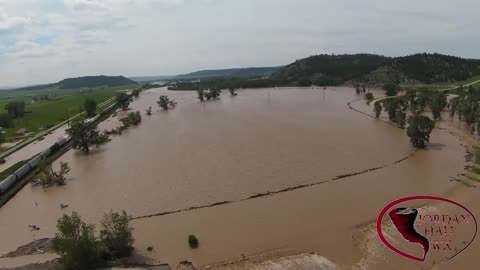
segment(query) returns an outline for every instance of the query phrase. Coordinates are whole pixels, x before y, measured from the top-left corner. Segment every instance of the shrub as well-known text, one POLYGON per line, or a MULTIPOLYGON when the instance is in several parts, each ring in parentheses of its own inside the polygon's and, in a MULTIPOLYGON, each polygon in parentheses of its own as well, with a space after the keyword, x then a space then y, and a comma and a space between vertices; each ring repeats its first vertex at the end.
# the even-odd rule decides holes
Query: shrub
POLYGON ((46 166, 42 164, 42 165, 39 166, 45 166, 43 170, 39 173, 38 178, 33 180, 32 183, 35 185, 40 185, 44 187, 48 187, 54 185, 63 185, 65 184, 66 176, 70 171, 71 170, 67 162, 60 162, 60 170, 57 172, 54 171, 51 164, 46 166))
POLYGON ((174 108, 177 104, 177 102, 175 100, 171 99, 169 99, 169 97, 165 95, 161 95, 158 102, 157 103, 159 106, 165 110, 167 110, 171 108, 174 108))
POLYGON ((80 216, 74 211, 71 216, 65 215, 57 221, 57 228, 59 232, 57 232, 53 241, 53 250, 59 254, 65 270, 79 270, 88 269, 98 261, 99 247, 94 235, 94 225, 87 224, 81 220, 80 216))
POLYGON ((194 249, 198 248, 199 244, 199 242, 195 235, 189 235, 188 240, 188 241, 190 248, 194 249))
POLYGON ((118 213, 111 211, 104 215, 104 217, 101 223, 103 228, 100 233, 100 238, 102 243, 109 251, 113 258, 119 258, 129 256, 133 250, 133 243, 134 241, 132 233, 133 229, 129 223, 129 217, 124 210, 122 213, 118 213))
POLYGON ((373 100, 374 98, 373 94, 371 93, 366 93, 365 96, 368 100, 373 100))

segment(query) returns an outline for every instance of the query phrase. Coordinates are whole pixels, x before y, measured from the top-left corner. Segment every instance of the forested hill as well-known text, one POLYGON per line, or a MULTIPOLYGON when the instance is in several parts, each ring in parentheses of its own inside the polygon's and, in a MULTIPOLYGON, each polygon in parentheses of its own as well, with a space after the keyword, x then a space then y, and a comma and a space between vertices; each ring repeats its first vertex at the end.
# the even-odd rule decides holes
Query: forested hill
POLYGON ((390 70, 391 73, 402 73, 405 80, 415 81, 425 83, 454 82, 457 81, 462 81, 480 74, 480 60, 465 59, 457 57, 439 54, 430 54, 425 53, 395 58, 395 60, 387 66, 390 70))
POLYGON ((457 57, 447 55, 422 53, 408 56, 392 58, 378 55, 366 54, 340 55, 321 55, 313 56, 298 60, 274 73, 271 77, 285 84, 308 85, 312 84, 323 85, 337 85, 352 81, 362 82, 379 85, 391 81, 399 83, 407 82, 424 83, 436 83, 462 81, 476 75, 480 75, 480 60, 464 59, 457 57))
POLYGON ((87 76, 83 77, 65 79, 57 83, 60 88, 67 89, 73 88, 92 87, 98 87, 103 86, 110 87, 135 84, 137 83, 122 76, 87 76))
POLYGON ((333 85, 340 84, 346 81, 360 77, 376 69, 382 65, 391 61, 391 58, 383 56, 371 54, 333 55, 327 55, 317 55, 298 60, 279 70, 272 75, 272 78, 286 82, 297 82, 301 84, 307 84, 311 83, 321 85, 333 85))
POLYGON ((13 90, 38 90, 42 89, 51 88, 70 89, 87 87, 91 88, 98 87, 110 87, 136 84, 136 82, 126 78, 122 76, 105 76, 89 76, 74 78, 68 78, 56 83, 48 84, 37 85, 19 88, 13 90))

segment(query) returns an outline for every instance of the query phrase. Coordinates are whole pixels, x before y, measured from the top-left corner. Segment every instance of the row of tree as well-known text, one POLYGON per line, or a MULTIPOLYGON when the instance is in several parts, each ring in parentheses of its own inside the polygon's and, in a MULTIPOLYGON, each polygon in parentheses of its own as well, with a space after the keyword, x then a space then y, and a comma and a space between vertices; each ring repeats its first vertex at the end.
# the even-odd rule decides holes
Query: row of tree
MULTIPOLYGON (((400 128, 404 128, 408 122, 407 134, 413 145, 418 148, 424 148, 429 140, 430 134, 434 127, 434 120, 439 120, 441 116, 441 112, 446 108, 448 104, 446 94, 440 91, 436 91, 423 89, 419 90, 409 89, 403 96, 387 98, 374 103, 374 113, 378 119, 383 111, 387 113, 389 120, 395 123, 400 128), (428 107, 433 115, 433 120, 423 114, 428 107), (407 119, 407 113, 411 115, 407 119)), ((396 95, 400 89, 396 86, 392 84, 385 87, 386 92, 391 91, 390 95, 396 95)))

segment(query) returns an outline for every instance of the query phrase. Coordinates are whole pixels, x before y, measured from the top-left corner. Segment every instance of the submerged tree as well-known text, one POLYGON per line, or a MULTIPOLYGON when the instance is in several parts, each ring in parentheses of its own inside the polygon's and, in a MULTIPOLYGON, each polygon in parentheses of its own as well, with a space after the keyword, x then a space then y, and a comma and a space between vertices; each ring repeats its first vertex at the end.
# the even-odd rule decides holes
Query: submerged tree
POLYGON ((382 107, 381 103, 377 101, 376 103, 375 101, 374 107, 375 117, 378 118, 380 117, 382 109, 382 107))
POLYGON ((109 250, 110 254, 113 258, 119 258, 129 256, 132 252, 134 248, 133 247, 134 238, 132 233, 133 229, 130 225, 129 221, 129 217, 125 211, 118 213, 111 211, 104 215, 102 222, 101 220, 102 228, 100 234, 100 238, 103 245, 109 250))
POLYGON ((239 94, 236 93, 236 89, 234 87, 230 87, 229 90, 229 91, 232 97, 233 96, 237 96, 239 94))
POLYGON ((367 99, 368 100, 373 100, 374 98, 373 94, 371 93, 366 93, 365 96, 367 99))
POLYGON ((177 102, 175 100, 171 99, 167 96, 165 95, 161 95, 158 102, 157 103, 159 106, 165 110, 167 110, 171 108, 174 108, 177 104, 177 102))
POLYGON ((45 165, 47 164, 40 165, 45 167, 42 170, 39 174, 37 178, 31 182, 35 185, 40 185, 44 187, 47 187, 53 185, 63 185, 65 184, 66 176, 70 171, 71 170, 67 162, 60 162, 60 170, 58 171, 54 171, 52 165, 53 164, 45 165))
POLYGON ((446 95, 440 92, 435 92, 431 94, 430 103, 430 108, 431 108, 434 120, 436 120, 440 119, 441 115, 441 111, 447 106, 447 100, 446 95))
POLYGON ((71 136, 72 140, 72 144, 73 148, 84 151, 88 153, 91 146, 98 146, 106 143, 110 140, 107 134, 101 133, 98 131, 96 126, 91 124, 85 123, 83 120, 72 123, 70 128, 66 130, 67 134, 71 136))
POLYGON ((420 115, 411 116, 408 121, 409 125, 407 129, 407 134, 410 138, 410 140, 414 147, 419 148, 425 148, 426 143, 428 143, 430 138, 430 134, 434 127, 434 123, 431 119, 426 116, 420 115))
POLYGON ((98 243, 95 238, 94 233, 94 225, 87 224, 81 220, 80 216, 74 211, 71 216, 65 215, 57 221, 57 226, 58 232, 53 240, 53 250, 58 253, 65 270, 80 270, 89 269, 98 262, 99 257, 98 256, 99 252, 98 243))
POLYGON ((198 89, 197 92, 198 99, 202 102, 204 101, 205 97, 205 90, 201 89, 198 89))
POLYGON ((149 107, 146 111, 146 115, 150 116, 151 114, 152 116, 152 108, 150 105, 149 107))
POLYGON ((214 89, 210 89, 209 92, 210 96, 212 99, 216 99, 220 97, 222 90, 217 88, 212 88, 214 89))
POLYGON ((135 125, 135 126, 141 123, 142 120, 141 115, 139 111, 135 111, 137 112, 131 112, 127 114, 128 115, 120 119, 121 123, 122 121, 123 126, 125 129, 131 126, 131 125, 135 125))

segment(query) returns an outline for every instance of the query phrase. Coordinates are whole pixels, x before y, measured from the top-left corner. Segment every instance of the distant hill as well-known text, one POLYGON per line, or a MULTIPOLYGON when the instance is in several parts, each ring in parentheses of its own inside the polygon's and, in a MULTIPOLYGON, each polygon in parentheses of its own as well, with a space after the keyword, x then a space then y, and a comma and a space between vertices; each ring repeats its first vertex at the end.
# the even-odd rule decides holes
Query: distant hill
POLYGON ((74 78, 65 79, 59 82, 58 83, 59 87, 63 89, 77 88, 86 87, 98 87, 102 86, 111 87, 136 84, 137 83, 122 76, 105 76, 90 76, 74 78))
POLYGON ((122 76, 102 76, 89 76, 74 78, 68 78, 56 83, 31 86, 14 89, 15 90, 37 90, 49 88, 53 88, 68 89, 88 87, 90 88, 99 87, 111 87, 136 84, 136 82, 126 78, 122 76))
POLYGON ((208 70, 203 70, 181 75, 174 77, 177 79, 185 79, 189 78, 196 79, 211 77, 260 77, 269 76, 281 67, 250 67, 248 68, 234 68, 230 69, 208 70))
POLYGON ((340 55, 317 55, 298 60, 291 64, 275 72, 271 77, 282 82, 283 84, 308 85, 312 84, 325 85, 337 85, 355 81, 362 82, 372 85, 380 85, 391 81, 399 83, 437 83, 463 81, 476 75, 480 75, 480 60, 467 59, 434 53, 434 54, 423 53, 408 56, 392 58, 378 55, 366 54, 340 55))
POLYGON ((392 81, 400 83, 427 83, 425 84, 463 81, 476 75, 480 75, 480 60, 464 59, 459 57, 444 55, 435 53, 433 54, 424 53, 407 56, 394 58, 393 61, 371 72, 361 79, 371 84, 381 84, 388 81, 392 81))
POLYGON ((164 80, 171 80, 194 79, 210 78, 219 77, 262 77, 269 76, 276 71, 282 67, 249 67, 247 68, 235 68, 229 69, 207 70, 203 70, 185 74, 169 76, 157 76, 135 77, 131 77, 132 80, 139 82, 144 82, 164 80))
POLYGON ((304 85, 309 85, 313 83, 320 85, 333 85, 340 84, 353 79, 358 78, 370 72, 391 61, 391 58, 383 56, 371 54, 347 54, 343 55, 317 55, 298 60, 278 70, 270 77, 283 82, 304 85))
POLYGON ((177 76, 174 75, 170 76, 166 75, 161 75, 157 76, 145 76, 131 77, 127 78, 136 82, 150 82, 167 80, 171 79, 177 76))

